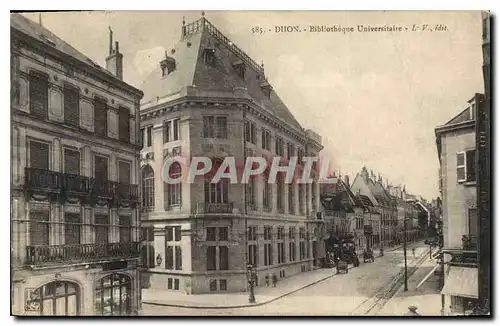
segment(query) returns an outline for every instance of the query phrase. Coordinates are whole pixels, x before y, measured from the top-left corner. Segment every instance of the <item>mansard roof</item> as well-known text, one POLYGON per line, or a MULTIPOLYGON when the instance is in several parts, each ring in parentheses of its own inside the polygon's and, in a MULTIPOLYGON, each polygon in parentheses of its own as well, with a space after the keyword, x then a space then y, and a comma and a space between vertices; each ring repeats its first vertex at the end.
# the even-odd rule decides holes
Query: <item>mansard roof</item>
POLYGON ((146 78, 140 87, 145 92, 141 104, 148 107, 163 98, 174 96, 181 93, 184 88, 192 87, 201 92, 205 92, 208 97, 225 96, 232 93, 237 89, 245 89, 248 99, 262 107, 273 116, 298 129, 303 129, 299 123, 268 82, 262 66, 258 64, 220 32, 220 31, 204 17, 183 27, 183 36, 178 43, 167 51, 167 55, 175 59, 176 68, 163 78, 159 67, 146 78), (211 66, 205 64, 204 57, 205 50, 215 50, 215 64, 211 66), (246 69, 244 79, 237 73, 235 66, 243 63, 246 69), (270 92, 268 97, 262 89, 263 84, 269 86, 270 92))

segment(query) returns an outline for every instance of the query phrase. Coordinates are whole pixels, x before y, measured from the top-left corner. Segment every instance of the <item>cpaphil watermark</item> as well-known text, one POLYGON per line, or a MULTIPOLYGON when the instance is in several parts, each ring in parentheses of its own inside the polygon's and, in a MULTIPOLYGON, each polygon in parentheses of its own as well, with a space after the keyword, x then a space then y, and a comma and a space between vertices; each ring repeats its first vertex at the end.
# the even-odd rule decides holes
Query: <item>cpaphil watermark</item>
POLYGON ((285 184, 296 183, 303 184, 307 184, 315 182, 327 184, 333 184, 337 183, 337 178, 330 176, 328 159, 315 157, 302 157, 300 161, 298 157, 291 157, 289 160, 282 157, 277 157, 269 158, 257 156, 253 157, 247 157, 244 162, 238 161, 233 156, 229 156, 222 158, 216 158, 204 156, 198 156, 190 158, 183 156, 175 156, 166 158, 161 171, 164 182, 168 184, 193 183, 208 180, 212 183, 217 183, 223 180, 227 180, 232 184, 242 183, 243 184, 249 183, 252 178, 256 178, 263 175, 266 178, 268 183, 276 183, 278 179, 285 184))

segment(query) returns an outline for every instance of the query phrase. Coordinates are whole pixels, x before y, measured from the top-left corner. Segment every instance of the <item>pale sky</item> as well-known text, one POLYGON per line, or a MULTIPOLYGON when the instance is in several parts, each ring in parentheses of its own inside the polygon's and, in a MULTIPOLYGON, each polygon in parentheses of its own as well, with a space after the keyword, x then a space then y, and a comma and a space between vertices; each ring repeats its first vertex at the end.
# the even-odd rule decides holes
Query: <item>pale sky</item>
MULTIPOLYGON (((439 164, 435 142, 434 128, 452 119, 476 92, 483 93, 481 35, 481 12, 272 12, 214 12, 208 11, 206 16, 216 27, 258 63, 264 62, 266 75, 277 93, 302 125, 318 132, 334 166, 353 179, 364 165, 395 185, 404 184, 411 193, 430 199, 438 196, 438 170, 439 164), (343 33, 299 33, 279 34, 272 32, 254 36, 251 28, 259 26, 267 30, 279 25, 300 25, 302 29, 314 25, 338 25, 357 28, 360 24, 376 26, 393 24, 411 29, 414 24, 434 29, 435 24, 447 25, 448 31, 343 33)), ((137 87, 152 70, 159 70, 159 60, 180 39, 182 16, 188 23, 201 17, 201 12, 137 12, 108 12, 42 13, 43 25, 102 66, 108 51, 108 26, 112 26, 115 40, 120 41, 120 50, 124 55, 124 80, 137 87)), ((25 15, 38 22, 38 13, 25 15)))

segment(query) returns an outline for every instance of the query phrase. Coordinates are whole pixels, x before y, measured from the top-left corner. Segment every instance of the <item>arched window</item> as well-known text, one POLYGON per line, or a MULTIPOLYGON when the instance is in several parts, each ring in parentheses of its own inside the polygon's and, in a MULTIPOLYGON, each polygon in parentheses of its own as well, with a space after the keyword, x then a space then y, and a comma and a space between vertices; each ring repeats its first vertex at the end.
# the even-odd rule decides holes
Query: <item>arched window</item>
POLYGON ((153 209, 155 204, 154 187, 154 172, 150 165, 146 165, 142 171, 142 207, 146 209, 153 209))
MULTIPOLYGON (((167 187, 168 189, 168 207, 173 206, 180 205, 181 203, 181 183, 168 183, 167 187)), ((182 177, 181 165, 177 162, 175 162, 170 166, 169 171, 169 175, 171 179, 178 179, 182 177)))
POLYGON ((95 301, 95 306, 98 313, 105 316, 129 315, 131 313, 132 287, 132 282, 130 277, 124 274, 114 273, 97 281, 95 301))
POLYGON ((76 283, 64 281, 55 281, 44 285, 32 292, 28 292, 28 295, 26 299, 26 311, 39 311, 41 316, 75 316, 79 315, 80 301, 80 294, 79 287, 76 283))

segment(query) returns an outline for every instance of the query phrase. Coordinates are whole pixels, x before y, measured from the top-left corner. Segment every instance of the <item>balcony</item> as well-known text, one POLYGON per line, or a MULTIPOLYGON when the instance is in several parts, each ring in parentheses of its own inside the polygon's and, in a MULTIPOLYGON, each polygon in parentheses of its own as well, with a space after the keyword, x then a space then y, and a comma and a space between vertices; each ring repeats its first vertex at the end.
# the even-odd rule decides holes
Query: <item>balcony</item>
POLYGON ((200 214, 232 214, 233 212, 233 203, 197 203, 197 213, 200 214))
POLYGON ((43 246, 27 246, 27 265, 38 265, 83 262, 97 262, 105 260, 111 260, 133 258, 140 258, 139 242, 133 242, 131 243, 88 244, 63 245, 43 246))
POLYGON ((63 182, 60 173, 47 170, 40 169, 34 168, 26 168, 25 175, 26 176, 25 181, 26 185, 33 190, 42 190, 50 192, 58 192, 61 190, 63 182))
POLYGON ((78 197, 82 200, 91 203, 97 200, 104 200, 110 203, 116 203, 117 206, 122 206, 134 205, 139 202, 138 193, 138 186, 134 185, 112 182, 114 181, 94 179, 79 175, 67 174, 48 170, 32 168, 25 168, 25 189, 28 196, 38 195, 47 197, 52 201, 58 201, 61 203, 67 202, 69 197, 78 197))

